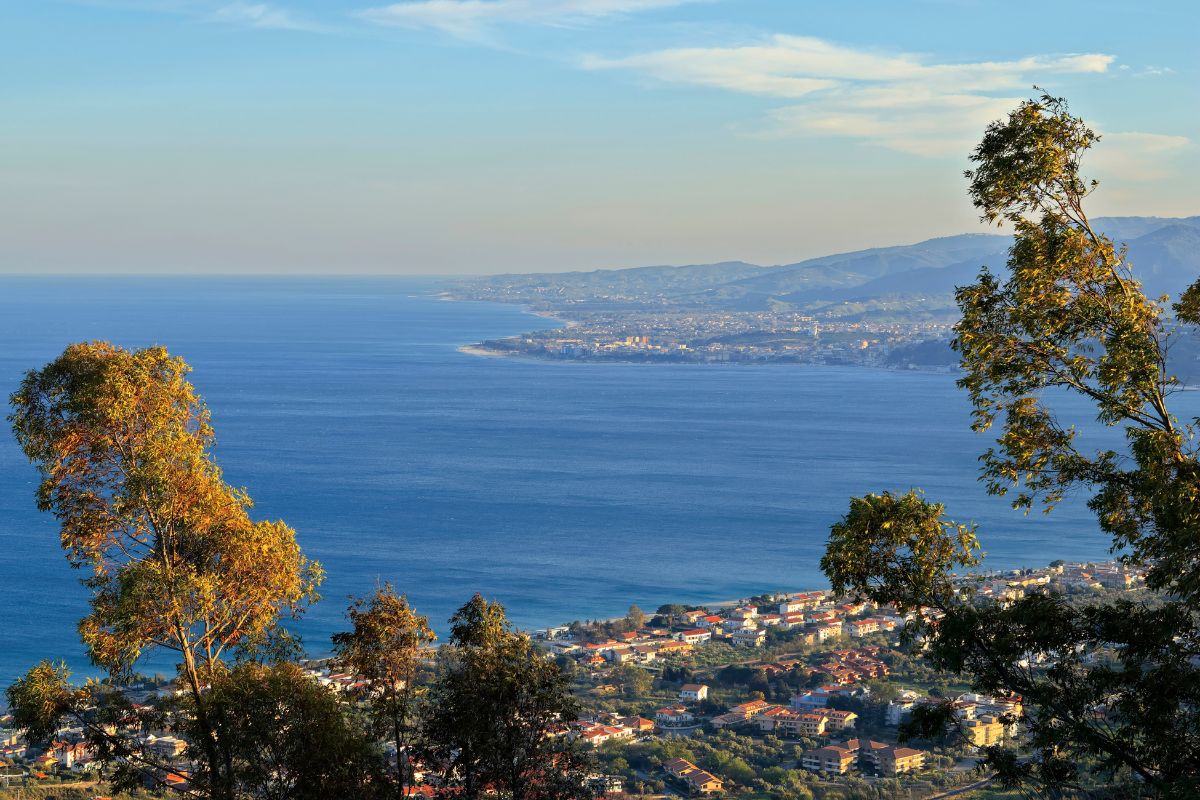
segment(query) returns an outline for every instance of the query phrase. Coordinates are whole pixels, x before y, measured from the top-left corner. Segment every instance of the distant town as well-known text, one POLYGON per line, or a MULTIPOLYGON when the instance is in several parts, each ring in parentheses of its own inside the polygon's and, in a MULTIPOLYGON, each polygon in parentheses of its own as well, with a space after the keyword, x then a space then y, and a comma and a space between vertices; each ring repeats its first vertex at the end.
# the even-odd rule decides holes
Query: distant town
MULTIPOLYGON (((529 633, 571 676, 584 713, 559 731, 593 749, 599 766, 592 783, 600 796, 685 797, 731 796, 834 799, 847 797, 846 790, 869 787, 876 798, 993 797, 990 776, 977 768, 980 748, 1022 740, 1022 697, 977 695, 958 676, 935 673, 920 658, 921 642, 901 634, 917 616, 820 590, 764 594, 734 603, 703 605, 668 604, 649 614, 633 606, 625 617, 606 621, 574 622, 529 633), (957 726, 938 741, 900 741, 899 727, 917 706, 950 704, 957 726)), ((1054 590, 1069 598, 1144 591, 1144 571, 1118 563, 1055 563, 1047 567, 963 576, 958 582, 982 599, 1006 604, 1032 592, 1054 590)), ((6 787, 98 786, 97 761, 80 730, 63 728, 48 748, 33 748, 12 728, 13 718, 0 716, 0 797, 6 787)), ((178 763, 152 791, 187 783, 186 741, 167 729, 130 731, 143 748, 178 763)), ((307 662, 306 671, 331 690, 352 695, 362 683, 327 660, 307 662)), ((135 706, 147 706, 182 690, 161 677, 118 688, 135 706)), ((411 793, 434 795, 433 785, 415 787, 411 793)), ((1051 667, 1049 663, 1030 663, 1032 670, 1051 667)))
POLYGON ((675 313, 667 312, 587 313, 568 320, 564 327, 540 330, 513 337, 482 342, 463 349, 481 355, 515 355, 549 359, 672 363, 720 363, 727 362, 849 365, 906 368, 949 368, 955 361, 949 345, 951 325, 945 322, 885 323, 828 320, 797 313, 749 312, 703 312, 675 313))
MULTIPOLYGON (((683 266, 656 266, 559 273, 497 275, 460 280, 443 293, 446 299, 512 303, 561 322, 562 326, 477 343, 462 349, 480 355, 516 355, 555 360, 644 362, 824 364, 947 370, 957 366, 958 356, 949 346, 954 322, 959 318, 955 289, 975 282, 983 266, 1000 275, 1005 271, 1011 239, 1007 236, 971 234, 933 239, 913 244, 836 254, 778 266, 760 266, 737 261, 683 266)), ((1127 246, 1148 294, 1178 296, 1197 273, 1196 218, 1180 219, 1123 217, 1095 219, 1098 228, 1127 246)), ((1177 376, 1200 380, 1200 339, 1186 328, 1179 332, 1170 355, 1177 376)))

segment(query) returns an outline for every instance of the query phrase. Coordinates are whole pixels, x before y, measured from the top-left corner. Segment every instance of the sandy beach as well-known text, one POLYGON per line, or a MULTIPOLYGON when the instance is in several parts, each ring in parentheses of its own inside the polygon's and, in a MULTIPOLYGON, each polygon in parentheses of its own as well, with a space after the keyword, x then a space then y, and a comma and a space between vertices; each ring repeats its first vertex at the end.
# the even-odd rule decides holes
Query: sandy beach
POLYGON ((499 351, 490 349, 477 345, 465 345, 457 348, 458 352, 479 357, 498 358, 509 358, 520 354, 499 351))

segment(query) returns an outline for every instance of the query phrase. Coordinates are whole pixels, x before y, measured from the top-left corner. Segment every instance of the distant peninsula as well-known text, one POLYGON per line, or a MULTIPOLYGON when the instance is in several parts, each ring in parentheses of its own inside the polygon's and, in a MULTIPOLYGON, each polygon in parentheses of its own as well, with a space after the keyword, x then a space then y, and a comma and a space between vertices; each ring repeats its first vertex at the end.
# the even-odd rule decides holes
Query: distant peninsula
MULTIPOLYGON (((915 244, 842 253, 779 266, 762 266, 738 261, 684 266, 655 266, 579 272, 498 275, 463 280, 449 287, 443 296, 449 299, 514 303, 565 323, 561 326, 472 344, 462 350, 475 355, 531 357, 556 360, 661 363, 766 363, 848 365, 919 369, 950 369, 958 360, 948 344, 958 312, 954 299, 955 288, 973 282, 983 266, 1000 273, 1005 269, 1010 238, 1002 235, 968 234, 926 240, 915 244)), ((1127 243, 1136 275, 1150 295, 1177 295, 1200 275, 1200 216, 1182 218, 1113 217, 1097 220, 1100 229, 1118 243, 1127 243)), ((1180 340, 1174 354, 1183 374, 1197 374, 1200 345, 1189 336, 1180 340)))

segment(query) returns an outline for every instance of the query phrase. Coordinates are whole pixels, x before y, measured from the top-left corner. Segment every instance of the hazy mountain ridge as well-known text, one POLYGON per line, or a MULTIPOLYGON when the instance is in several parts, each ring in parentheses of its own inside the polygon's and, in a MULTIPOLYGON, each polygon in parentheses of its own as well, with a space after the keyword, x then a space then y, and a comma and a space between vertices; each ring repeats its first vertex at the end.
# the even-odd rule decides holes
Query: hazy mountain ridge
MULTIPOLYGON (((904 245, 833 254, 779 266, 761 266, 738 261, 686 266, 655 266, 582 272, 496 275, 462 282, 458 288, 465 296, 526 303, 556 309, 584 304, 726 311, 754 311, 787 308, 814 314, 829 313, 846 304, 865 304, 864 315, 895 307, 904 315, 917 310, 940 313, 951 307, 954 288, 972 282, 983 265, 997 271, 1004 269, 1010 237, 1004 235, 962 234, 904 245)), ((1145 217, 1112 217, 1095 219, 1096 228, 1127 246, 1136 275, 1150 293, 1177 295, 1200 275, 1200 216, 1181 218, 1145 217)), ((837 309, 842 316, 857 309, 837 309)))

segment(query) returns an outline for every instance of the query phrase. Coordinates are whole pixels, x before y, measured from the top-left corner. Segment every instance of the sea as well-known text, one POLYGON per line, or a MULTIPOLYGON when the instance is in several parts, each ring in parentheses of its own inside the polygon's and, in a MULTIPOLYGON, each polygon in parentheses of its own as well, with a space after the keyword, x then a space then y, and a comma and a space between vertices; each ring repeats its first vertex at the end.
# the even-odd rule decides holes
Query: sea
MULTIPOLYGON (((391 581, 444 634, 449 616, 476 592, 503 603, 514 623, 529 630, 572 620, 617 617, 633 604, 650 611, 667 602, 702 603, 825 585, 818 563, 831 525, 845 513, 852 495, 919 487, 958 521, 978 523, 989 566, 1002 569, 1108 557, 1108 541, 1077 497, 1050 514, 1013 512, 1005 499, 988 496, 977 479, 978 457, 990 440, 970 430, 969 405, 953 374, 829 366, 588 364, 474 356, 459 351, 463 345, 555 324, 511 305, 443 301, 438 280, 389 278, 7 277, 0 279, 0 392, 7 398, 27 370, 46 364, 72 342, 103 339, 131 348, 161 344, 193 365, 192 381, 210 406, 217 434, 216 456, 229 482, 248 488, 258 518, 282 519, 295 528, 301 547, 328 572, 321 599, 295 626, 310 654, 327 653, 330 634, 344 627, 348 599, 391 581)), ((88 597, 60 550, 56 519, 35 509, 36 475, 5 426, 0 432, 0 687, 43 658, 66 661, 78 674, 94 674, 75 631, 88 597)), ((170 670, 173 658, 159 654, 142 664, 147 672, 170 670)), ((1064 401, 1062 411, 1087 422, 1086 406, 1064 401)))

